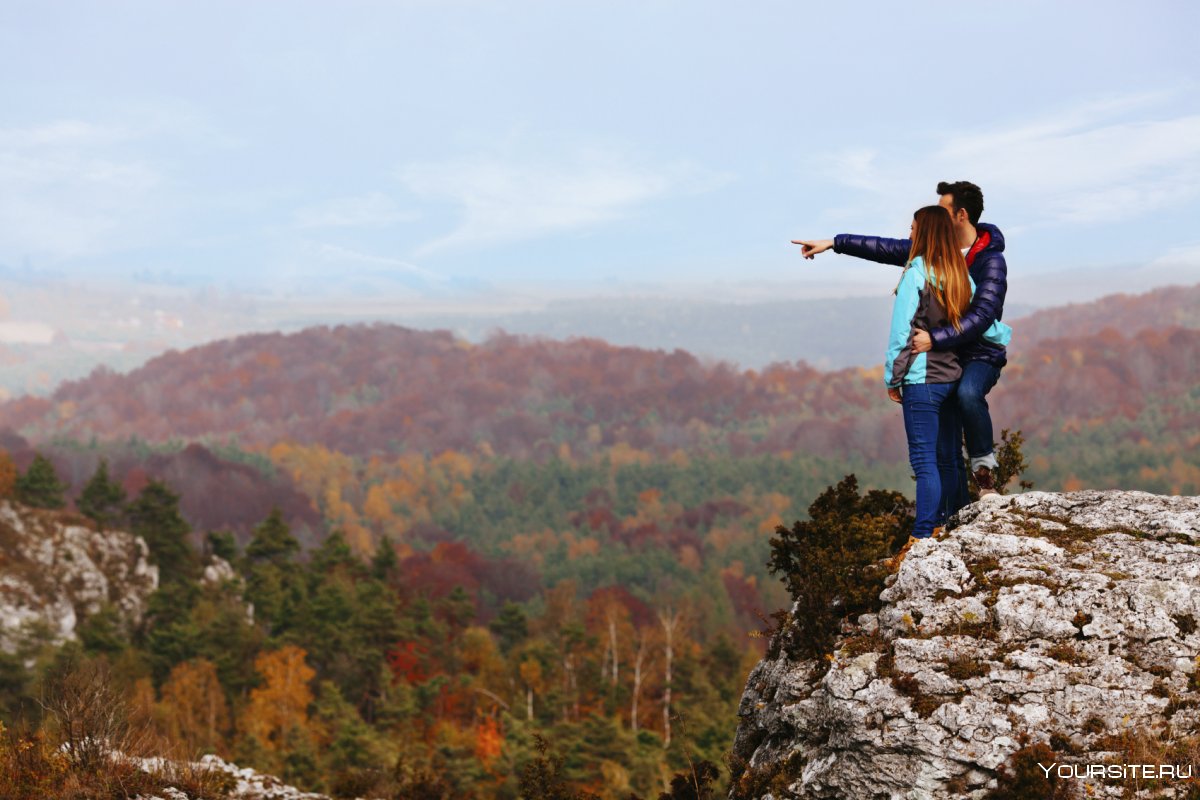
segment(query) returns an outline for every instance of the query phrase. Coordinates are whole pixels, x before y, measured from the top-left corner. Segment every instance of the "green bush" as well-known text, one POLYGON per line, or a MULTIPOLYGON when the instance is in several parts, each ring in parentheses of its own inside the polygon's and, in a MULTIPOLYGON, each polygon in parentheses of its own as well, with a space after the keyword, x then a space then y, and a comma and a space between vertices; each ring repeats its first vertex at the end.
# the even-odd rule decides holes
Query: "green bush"
POLYGON ((65 505, 64 492, 68 485, 60 481, 52 463, 38 452, 27 470, 15 479, 15 490, 17 499, 22 503, 31 507, 47 509, 61 509, 65 505))
POLYGON ((900 492, 875 490, 860 495, 856 476, 850 474, 835 486, 827 488, 809 507, 809 521, 797 521, 790 530, 780 525, 771 541, 770 570, 782 578, 796 604, 793 625, 787 639, 787 652, 800 658, 819 658, 830 652, 841 620, 877 609, 887 571, 880 562, 908 540, 913 524, 913 505, 900 492))
POLYGON ((1001 431, 1001 441, 995 451, 998 463, 994 478, 997 489, 1001 494, 1005 494, 1005 488, 1010 481, 1017 478, 1020 489, 1028 491, 1034 487, 1032 482, 1020 478, 1029 465, 1025 460, 1022 450, 1024 440, 1023 433, 1019 430, 1011 432, 1007 429, 1001 431))

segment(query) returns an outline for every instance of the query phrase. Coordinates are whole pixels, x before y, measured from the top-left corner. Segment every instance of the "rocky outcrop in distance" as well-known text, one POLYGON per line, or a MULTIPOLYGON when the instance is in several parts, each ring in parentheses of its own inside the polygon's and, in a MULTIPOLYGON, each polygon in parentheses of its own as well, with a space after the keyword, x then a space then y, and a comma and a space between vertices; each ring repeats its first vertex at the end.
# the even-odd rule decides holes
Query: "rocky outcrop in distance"
POLYGON ((75 638, 80 621, 111 607, 125 624, 136 625, 144 615, 148 598, 158 586, 158 568, 150 563, 147 545, 141 538, 120 530, 99 530, 89 521, 75 514, 30 508, 9 500, 0 500, 0 651, 16 653, 22 640, 32 635, 45 636, 55 645, 75 638))
MULTIPOLYGON (((194 769, 222 774, 227 780, 229 790, 223 796, 231 800, 331 800, 327 795, 305 792, 272 776, 228 762, 215 755, 206 755, 197 762, 189 765, 194 769)), ((157 794, 140 796, 134 800, 190 800, 189 796, 183 791, 169 787, 157 794)), ((162 768, 167 762, 161 759, 140 759, 142 768, 150 771, 162 768)))
POLYGON ((901 799, 991 797, 1023 766, 1033 774, 1050 767, 1067 797, 1190 797, 1178 773, 1199 776, 1200 746, 1200 497, 1164 497, 1138 492, 1030 493, 979 502, 960 512, 959 523, 944 539, 919 542, 887 583, 880 610, 844 626, 834 652, 822 662, 794 659, 787 654, 787 623, 773 637, 769 654, 750 674, 739 711, 733 797, 901 799), (1156 764, 1158 771, 1127 769, 1130 764, 1156 764))

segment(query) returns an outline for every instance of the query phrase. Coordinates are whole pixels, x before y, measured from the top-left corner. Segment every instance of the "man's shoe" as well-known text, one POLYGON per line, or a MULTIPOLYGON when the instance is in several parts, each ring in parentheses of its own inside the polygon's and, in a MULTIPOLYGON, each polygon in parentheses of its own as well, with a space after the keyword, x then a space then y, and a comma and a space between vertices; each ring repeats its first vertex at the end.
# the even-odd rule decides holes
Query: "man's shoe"
POLYGON ((932 534, 932 538, 936 540, 941 540, 945 538, 948 534, 946 527, 942 526, 934 527, 932 534))
POLYGON ((973 477, 979 489, 979 494, 980 498, 998 494, 991 469, 986 466, 980 466, 974 473, 973 477))
POLYGON ((888 571, 892 572, 896 572, 904 559, 913 545, 920 540, 916 537, 910 536, 908 540, 896 554, 884 562, 888 571))

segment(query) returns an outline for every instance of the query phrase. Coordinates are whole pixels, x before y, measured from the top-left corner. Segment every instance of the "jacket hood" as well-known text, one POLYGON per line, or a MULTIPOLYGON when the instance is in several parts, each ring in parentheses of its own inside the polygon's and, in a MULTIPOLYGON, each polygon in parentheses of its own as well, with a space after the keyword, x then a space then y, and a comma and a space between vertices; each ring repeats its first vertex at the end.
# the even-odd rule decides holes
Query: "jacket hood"
POLYGON ((981 222, 976 225, 976 230, 980 233, 987 232, 990 236, 990 241, 988 245, 982 252, 1003 252, 1005 247, 1005 241, 1000 229, 991 224, 981 222))

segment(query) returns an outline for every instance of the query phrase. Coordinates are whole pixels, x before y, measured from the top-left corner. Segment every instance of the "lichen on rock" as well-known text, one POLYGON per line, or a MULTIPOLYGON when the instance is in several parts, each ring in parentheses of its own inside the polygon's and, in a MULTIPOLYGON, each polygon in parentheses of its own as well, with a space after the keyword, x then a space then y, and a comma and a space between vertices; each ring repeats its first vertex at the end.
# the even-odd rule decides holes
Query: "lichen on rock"
MULTIPOLYGON (((917 543, 881 595, 882 609, 845 626, 834 650, 825 661, 793 658, 783 648, 752 670, 739 710, 740 724, 734 748, 734 797, 811 798, 985 798, 993 791, 1016 753, 1042 742, 1065 764, 1119 763, 1121 742, 1140 740, 1180 741, 1200 734, 1200 546, 1200 498, 1161 497, 1139 492, 1030 493, 978 502, 959 513, 958 526, 944 539, 917 543)), ((1078 796, 1121 797, 1129 786, 1120 780, 1078 779, 1078 796)))

